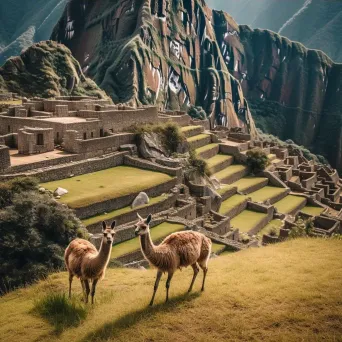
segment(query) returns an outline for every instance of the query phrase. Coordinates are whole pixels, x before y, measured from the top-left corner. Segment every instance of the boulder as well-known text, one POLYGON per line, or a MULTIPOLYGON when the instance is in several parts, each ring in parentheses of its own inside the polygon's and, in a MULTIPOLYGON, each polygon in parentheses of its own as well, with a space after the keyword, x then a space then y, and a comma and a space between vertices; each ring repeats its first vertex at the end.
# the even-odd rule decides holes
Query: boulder
POLYGON ((46 189, 42 187, 40 187, 39 190, 40 193, 45 193, 46 191, 46 189))
POLYGON ((163 145, 162 139, 161 138, 159 134, 151 132, 147 132, 149 133, 144 133, 142 134, 140 142, 138 146, 139 152, 143 158, 147 159, 156 158, 162 158, 169 157, 169 153, 163 145))
POLYGON ((59 196, 60 197, 68 193, 68 190, 67 190, 63 188, 59 187, 54 191, 54 195, 55 197, 59 196))
POLYGON ((149 199, 148 195, 145 192, 141 192, 134 200, 131 206, 132 209, 145 205, 149 203, 149 199))

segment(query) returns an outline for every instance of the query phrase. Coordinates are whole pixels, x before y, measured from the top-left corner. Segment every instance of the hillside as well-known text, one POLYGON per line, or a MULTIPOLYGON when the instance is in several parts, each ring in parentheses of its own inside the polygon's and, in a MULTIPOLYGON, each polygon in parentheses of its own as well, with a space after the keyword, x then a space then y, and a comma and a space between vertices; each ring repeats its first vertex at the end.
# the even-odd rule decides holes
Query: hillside
POLYGON ((9 57, 19 55, 25 49, 35 42, 48 39, 54 26, 60 17, 67 1, 65 0, 37 0, 33 1, 19 0, 15 1, 11 0, 2 0, 0 3, 0 67, 9 57))
POLYGON ((105 93, 97 87, 93 81, 85 77, 80 68, 79 64, 71 54, 71 52, 64 46, 51 41, 47 41, 34 44, 19 56, 9 59, 0 69, 0 92, 12 92, 20 94, 22 96, 32 97, 36 96, 41 97, 46 97, 76 95, 85 95, 106 97, 105 93))
POLYGON ((239 24, 245 24, 255 28, 269 29, 295 41, 299 41, 309 48, 322 50, 330 56, 335 62, 342 62, 341 36, 336 32, 341 32, 342 26, 342 1, 308 0, 285 1, 271 0, 262 0, 258 1, 250 0, 229 1, 217 0, 208 0, 208 5, 213 8, 217 9, 221 9, 228 12, 236 19, 239 24))
MULTIPOLYGON (((0 316, 0 336, 2 341, 10 341, 14 335, 23 342, 36 341, 165 341, 248 341, 339 341, 342 333, 341 285, 342 279, 342 261, 338 256, 341 250, 341 240, 299 239, 260 249, 251 249, 233 254, 229 254, 210 261, 206 292, 198 293, 200 280, 195 283, 195 292, 191 295, 183 295, 191 279, 190 269, 176 273, 171 285, 171 295, 173 299, 168 305, 163 304, 165 287, 160 286, 157 296, 157 305, 151 309, 147 307, 153 287, 155 270, 144 271, 125 269, 112 269, 107 271, 106 279, 98 285, 97 302, 82 325, 65 330, 60 336, 54 333, 53 327, 32 312, 35 300, 51 292, 67 292, 67 274, 63 273, 51 275, 48 280, 31 287, 13 292, 1 298, 0 309, 7 314, 0 316)), ((74 281, 74 288, 77 293, 76 298, 80 300, 80 284, 74 281)))

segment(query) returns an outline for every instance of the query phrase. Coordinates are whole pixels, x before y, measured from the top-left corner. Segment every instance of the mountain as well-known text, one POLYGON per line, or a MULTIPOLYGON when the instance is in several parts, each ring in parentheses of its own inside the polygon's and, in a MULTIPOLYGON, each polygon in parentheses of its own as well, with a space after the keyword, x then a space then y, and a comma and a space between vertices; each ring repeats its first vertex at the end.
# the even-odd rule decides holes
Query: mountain
POLYGON ((306 47, 321 50, 328 54, 335 62, 342 62, 342 35, 338 33, 342 31, 342 1, 310 0, 283 1, 275 0, 241 0, 237 1, 215 0, 208 0, 208 4, 213 8, 217 9, 221 9, 228 12, 236 19, 239 24, 245 24, 255 28, 269 29, 289 38, 289 39, 303 43, 306 47))
POLYGON ((1 0, 0 5, 0 67, 8 57, 19 55, 24 49, 30 46, 35 42, 48 39, 50 36, 53 28, 62 14, 67 0, 37 0, 33 1, 21 0, 1 0))
POLYGON ((97 87, 93 81, 85 77, 80 68, 79 64, 65 46, 52 41, 47 41, 34 44, 19 56, 9 59, 0 69, 0 92, 14 92, 23 96, 32 97, 36 96, 43 97, 78 95, 98 96, 102 98, 106 97, 105 93, 97 87))
POLYGON ((291 139, 327 157, 332 166, 342 169, 342 135, 341 114, 342 65, 336 64, 322 52, 306 49, 301 43, 296 43, 267 30, 253 30, 246 26, 240 26, 227 14, 220 11, 211 11, 202 0, 180 1, 148 0, 113 2, 102 1, 85 3, 80 0, 71 0, 54 31, 51 38, 67 45, 80 63, 83 71, 111 96, 115 102, 131 102, 135 104, 156 104, 165 109, 183 109, 191 112, 192 106, 201 106, 216 123, 236 126, 244 120, 249 123, 247 102, 243 99, 243 94, 248 99, 258 126, 266 132, 276 135, 283 139, 291 139))

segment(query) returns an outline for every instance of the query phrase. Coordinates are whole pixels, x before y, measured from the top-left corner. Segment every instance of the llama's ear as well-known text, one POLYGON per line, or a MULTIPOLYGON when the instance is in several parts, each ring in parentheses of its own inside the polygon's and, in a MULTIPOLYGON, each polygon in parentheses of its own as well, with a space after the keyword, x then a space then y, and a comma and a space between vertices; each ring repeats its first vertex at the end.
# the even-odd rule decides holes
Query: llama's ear
POLYGON ((114 229, 116 225, 116 221, 114 220, 111 225, 111 229, 114 229))
POLYGON ((143 219, 139 214, 138 212, 137 214, 137 218, 138 216, 139 220, 143 221, 143 219))
POLYGON ((150 223, 152 219, 152 215, 150 214, 149 213, 148 217, 147 217, 145 222, 147 223, 145 224, 149 224, 150 223))
POLYGON ((107 226, 106 225, 105 220, 104 222, 103 220, 102 225, 103 230, 105 230, 107 226))

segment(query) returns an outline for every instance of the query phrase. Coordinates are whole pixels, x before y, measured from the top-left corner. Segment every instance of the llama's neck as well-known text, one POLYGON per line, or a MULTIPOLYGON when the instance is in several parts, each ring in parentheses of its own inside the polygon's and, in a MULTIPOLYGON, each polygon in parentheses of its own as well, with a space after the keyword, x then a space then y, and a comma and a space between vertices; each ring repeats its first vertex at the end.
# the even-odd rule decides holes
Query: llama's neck
POLYGON ((149 233, 140 236, 140 240, 141 246, 142 251, 146 258, 153 263, 153 260, 156 253, 155 248, 155 246, 152 241, 150 234, 150 232, 147 232, 149 233))
POLYGON ((107 242, 102 241, 98 254, 93 260, 93 264, 95 269, 99 271, 102 269, 104 269, 107 265, 108 264, 112 248, 112 243, 108 244, 107 242))

